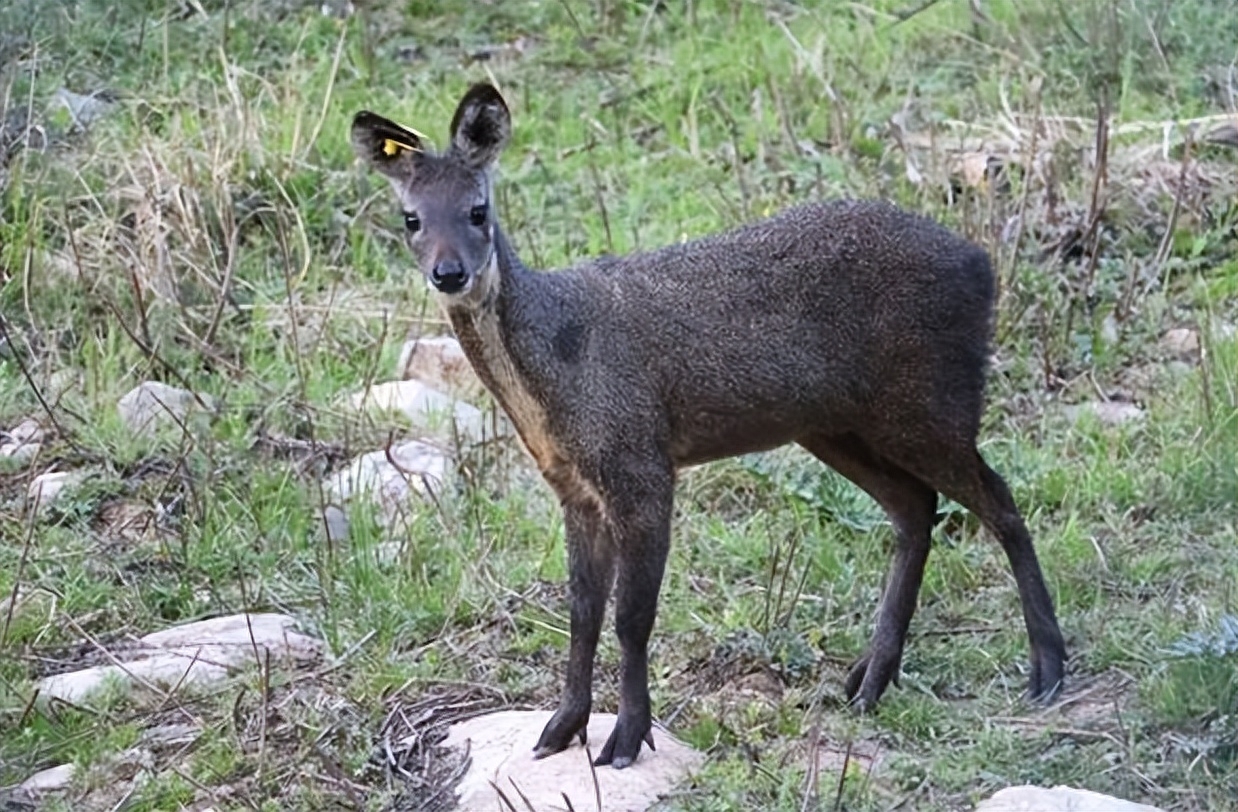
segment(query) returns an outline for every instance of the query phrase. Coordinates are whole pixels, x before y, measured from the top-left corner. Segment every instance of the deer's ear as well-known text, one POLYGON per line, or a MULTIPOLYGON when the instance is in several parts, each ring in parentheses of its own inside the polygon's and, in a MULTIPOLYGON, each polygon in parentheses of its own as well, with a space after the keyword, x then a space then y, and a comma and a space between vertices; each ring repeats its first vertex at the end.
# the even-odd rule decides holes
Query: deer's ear
POLYGON ((453 117, 450 130, 452 152, 468 165, 475 168, 481 168, 495 162, 507 143, 511 130, 511 120, 509 111, 501 95, 492 85, 482 83, 473 85, 463 97, 453 117))
POLYGON ((355 115, 351 129, 351 140, 355 153, 372 168, 394 180, 406 180, 413 175, 423 152, 421 136, 415 132, 369 111, 361 111, 355 115))

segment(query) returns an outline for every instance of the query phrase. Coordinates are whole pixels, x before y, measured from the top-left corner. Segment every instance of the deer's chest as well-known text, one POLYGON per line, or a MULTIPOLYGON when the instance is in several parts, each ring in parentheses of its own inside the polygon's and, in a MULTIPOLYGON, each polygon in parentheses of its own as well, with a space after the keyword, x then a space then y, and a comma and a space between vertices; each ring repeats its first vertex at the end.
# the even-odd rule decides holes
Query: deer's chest
POLYGON ((487 318, 453 319, 453 324, 462 347, 485 385, 496 398, 515 427, 524 447, 534 460, 543 476, 563 501, 585 500, 599 502, 597 491, 581 474, 577 465, 553 430, 544 404, 534 395, 514 362, 500 333, 497 319, 487 318))

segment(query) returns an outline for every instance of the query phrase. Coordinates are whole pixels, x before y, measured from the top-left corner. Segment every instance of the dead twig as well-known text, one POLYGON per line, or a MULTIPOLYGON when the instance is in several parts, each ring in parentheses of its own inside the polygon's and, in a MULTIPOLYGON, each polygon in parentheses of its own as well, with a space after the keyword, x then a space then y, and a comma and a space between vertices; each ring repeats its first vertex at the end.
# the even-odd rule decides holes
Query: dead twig
POLYGON ((909 20, 934 6, 939 0, 923 0, 915 6, 910 6, 893 12, 893 16, 897 19, 889 25, 892 27, 899 25, 909 20))
POLYGON ((848 740, 843 762, 842 766, 840 770, 834 805, 835 810, 842 810, 843 795, 851 761, 853 742, 848 740))
POLYGON ((1018 265, 1019 254, 1025 234, 1028 205, 1033 178, 1032 171, 1036 164, 1039 135, 1041 127, 1040 119, 1042 112, 1041 77, 1037 76, 1031 83, 1029 91, 1033 99, 1033 123, 1028 151, 1024 163, 1023 187, 1021 191, 1016 218, 1016 231, 1009 251, 1006 272, 1003 279, 999 277, 998 301, 1001 301, 1005 293, 1013 286, 1018 265))
POLYGON ((3 626, 0 630, 0 651, 4 650, 8 634, 16 609, 23 576, 33 542, 35 522, 35 516, 41 496, 41 488, 34 503, 34 509, 30 510, 23 542, 22 550, 20 554, 3 626))
POLYGON ((1178 181, 1166 227, 1153 261, 1152 277, 1161 277, 1161 285, 1163 289, 1169 280, 1166 266, 1173 244, 1173 239, 1185 192, 1188 173, 1191 162, 1194 139, 1194 128, 1188 128, 1184 141, 1178 181))

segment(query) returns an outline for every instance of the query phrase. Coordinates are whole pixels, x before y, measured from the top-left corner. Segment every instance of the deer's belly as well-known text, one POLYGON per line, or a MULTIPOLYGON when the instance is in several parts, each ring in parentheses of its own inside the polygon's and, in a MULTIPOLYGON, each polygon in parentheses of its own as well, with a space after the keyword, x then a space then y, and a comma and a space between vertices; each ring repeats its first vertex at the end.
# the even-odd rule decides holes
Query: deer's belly
POLYGON ((758 419, 737 416, 697 414, 675 426, 670 447, 672 459, 677 466, 693 465, 739 455, 769 450, 793 442, 796 436, 798 424, 778 420, 776 415, 770 414, 758 419))

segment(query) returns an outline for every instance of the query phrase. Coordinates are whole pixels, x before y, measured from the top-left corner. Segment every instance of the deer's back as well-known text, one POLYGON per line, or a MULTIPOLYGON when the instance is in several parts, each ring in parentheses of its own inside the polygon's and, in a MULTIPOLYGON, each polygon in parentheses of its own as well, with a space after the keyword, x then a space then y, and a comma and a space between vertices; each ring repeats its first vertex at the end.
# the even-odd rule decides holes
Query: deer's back
POLYGON ((625 387, 668 415, 668 441, 677 460, 691 462, 787 443, 812 425, 826 421, 841 431, 860 421, 884 421, 892 431, 911 430, 925 409, 950 412, 960 432, 974 435, 980 412, 995 285, 985 251, 933 222, 882 203, 845 201, 801 206, 731 232, 643 253, 599 260, 566 273, 584 311, 588 339, 578 342, 609 376, 593 382, 604 390, 625 387))

